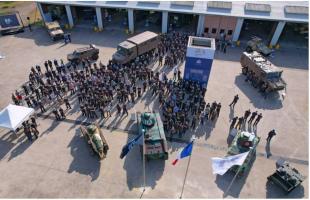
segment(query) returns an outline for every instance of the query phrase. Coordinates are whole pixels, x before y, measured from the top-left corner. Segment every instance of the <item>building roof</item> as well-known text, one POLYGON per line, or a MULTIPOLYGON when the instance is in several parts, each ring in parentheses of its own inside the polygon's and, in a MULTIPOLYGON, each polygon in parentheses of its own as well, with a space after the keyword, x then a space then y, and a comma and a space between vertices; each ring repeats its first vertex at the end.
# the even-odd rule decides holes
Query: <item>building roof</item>
MULTIPOLYGON (((253 10, 245 10, 246 3, 250 3, 254 4, 256 2, 250 1, 226 1, 222 3, 215 1, 198 1, 178 2, 162 1, 159 3, 155 1, 149 1, 151 2, 143 1, 48 1, 50 2, 42 1, 37 2, 52 4, 73 5, 86 6, 99 7, 122 8, 128 8, 140 10, 144 10, 163 11, 183 13, 194 14, 199 14, 214 15, 227 16, 240 17, 250 19, 275 20, 279 21, 298 22, 308 22, 308 12, 304 12, 304 10, 308 9, 308 1, 286 1, 266 1, 261 4, 270 5, 270 12, 265 12, 253 10), (301 8, 294 9, 293 13, 286 10, 293 10, 285 8, 286 6, 301 7, 301 8)), ((268 9, 269 6, 254 6, 254 8, 261 9, 268 9)), ((249 7, 253 8, 253 5, 249 7)))

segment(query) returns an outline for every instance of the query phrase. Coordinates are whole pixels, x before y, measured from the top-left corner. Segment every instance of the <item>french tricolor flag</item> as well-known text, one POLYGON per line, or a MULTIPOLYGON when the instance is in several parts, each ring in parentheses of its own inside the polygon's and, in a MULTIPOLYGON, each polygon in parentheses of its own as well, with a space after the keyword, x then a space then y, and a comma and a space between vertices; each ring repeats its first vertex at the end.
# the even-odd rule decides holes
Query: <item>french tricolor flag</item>
POLYGON ((186 157, 191 155, 193 146, 193 141, 187 145, 179 154, 177 158, 172 162, 172 165, 176 165, 176 164, 178 161, 179 160, 186 157))

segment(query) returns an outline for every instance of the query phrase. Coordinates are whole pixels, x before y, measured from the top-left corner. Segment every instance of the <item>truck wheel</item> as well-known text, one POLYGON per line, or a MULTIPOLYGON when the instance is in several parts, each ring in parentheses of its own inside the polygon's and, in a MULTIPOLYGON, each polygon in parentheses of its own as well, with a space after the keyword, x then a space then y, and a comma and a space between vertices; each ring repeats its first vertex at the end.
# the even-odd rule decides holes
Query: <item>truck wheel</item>
POLYGON ((247 67, 243 67, 242 70, 242 74, 247 75, 248 71, 248 68, 247 67))
POLYGON ((246 48, 246 52, 250 53, 251 51, 252 53, 252 50, 250 46, 247 46, 246 48))

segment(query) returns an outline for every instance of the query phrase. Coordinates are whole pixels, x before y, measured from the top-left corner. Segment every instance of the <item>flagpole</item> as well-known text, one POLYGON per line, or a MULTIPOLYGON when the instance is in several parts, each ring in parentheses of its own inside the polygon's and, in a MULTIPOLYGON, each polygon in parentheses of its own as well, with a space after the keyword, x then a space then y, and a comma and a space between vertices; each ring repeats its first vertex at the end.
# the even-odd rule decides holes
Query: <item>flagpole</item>
POLYGON ((142 145, 143 149, 143 190, 141 194, 140 199, 141 199, 145 191, 146 184, 145 169, 145 144, 144 137, 145 131, 142 131, 143 137, 142 141, 143 143, 143 147, 142 145))
MULTIPOLYGON (((179 198, 182 199, 182 195, 183 195, 184 188, 186 181, 187 176, 190 163, 191 159, 192 152, 189 157, 188 163, 187 166, 185 175, 182 188, 181 194, 179 198)), ((193 147, 194 145, 194 138, 193 140, 193 147)))
MULTIPOLYGON (((240 173, 242 165, 241 164, 237 171, 235 175, 230 184, 226 190, 223 195, 223 197, 225 197, 230 189, 238 174, 240 173)), ((256 147, 257 145, 253 147, 249 152, 250 155, 251 151, 254 151, 252 150, 256 149, 256 147)))

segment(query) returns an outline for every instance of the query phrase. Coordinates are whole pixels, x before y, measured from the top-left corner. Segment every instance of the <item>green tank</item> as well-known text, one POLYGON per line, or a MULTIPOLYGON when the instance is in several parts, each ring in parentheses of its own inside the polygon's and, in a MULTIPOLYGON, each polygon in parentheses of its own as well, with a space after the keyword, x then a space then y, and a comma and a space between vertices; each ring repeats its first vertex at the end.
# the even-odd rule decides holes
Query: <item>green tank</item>
POLYGON ((260 137, 257 137, 254 133, 244 132, 239 130, 235 136, 231 144, 228 149, 227 156, 231 156, 247 152, 249 151, 249 153, 246 159, 242 165, 240 166, 233 166, 230 170, 236 173, 238 172, 238 175, 241 176, 249 169, 256 155, 256 147, 260 141, 260 137))
POLYGON ((98 155, 100 159, 104 159, 106 157, 109 147, 104 137, 100 128, 97 124, 92 124, 88 126, 81 126, 80 129, 82 134, 85 138, 87 142, 91 147, 93 151, 94 152, 98 155))
POLYGON ((168 156, 167 143, 165 135, 162 121, 161 121, 159 113, 156 113, 147 112, 143 113, 137 113, 137 118, 138 124, 139 134, 144 134, 144 142, 142 146, 141 144, 141 149, 144 154, 145 155, 147 160, 156 159, 162 159, 167 160, 168 156), (143 148, 144 146, 144 150, 143 152, 143 148))
POLYGON ((284 162, 281 166, 279 166, 275 173, 268 177, 268 181, 270 181, 277 185, 287 192, 288 193, 290 192, 301 184, 305 178, 305 177, 300 174, 297 169, 294 168, 290 166, 288 162, 284 162))

